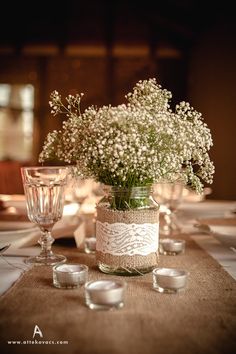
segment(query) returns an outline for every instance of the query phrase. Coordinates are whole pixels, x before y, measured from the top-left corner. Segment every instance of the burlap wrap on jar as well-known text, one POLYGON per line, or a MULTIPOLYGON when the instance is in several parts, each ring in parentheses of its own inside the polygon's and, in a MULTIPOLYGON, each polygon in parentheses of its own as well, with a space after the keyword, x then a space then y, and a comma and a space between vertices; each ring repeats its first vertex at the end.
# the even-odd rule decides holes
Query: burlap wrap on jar
POLYGON ((151 271, 158 263, 159 220, 159 210, 154 208, 152 209, 144 209, 116 210, 103 207, 98 205, 97 208, 96 235, 97 239, 96 254, 97 263, 113 267, 115 271, 120 269, 128 272, 129 273, 143 273, 151 271))

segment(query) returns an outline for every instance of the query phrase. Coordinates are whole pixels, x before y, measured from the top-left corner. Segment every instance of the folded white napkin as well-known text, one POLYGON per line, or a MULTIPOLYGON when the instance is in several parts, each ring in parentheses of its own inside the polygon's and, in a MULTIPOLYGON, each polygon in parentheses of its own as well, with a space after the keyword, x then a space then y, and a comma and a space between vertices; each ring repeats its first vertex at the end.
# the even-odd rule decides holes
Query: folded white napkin
POLYGON ((209 229, 209 230, 208 234, 212 235, 216 239, 225 246, 236 249, 236 226, 231 225, 227 226, 223 225, 208 225, 209 229))
POLYGON ((6 292, 14 283, 21 275, 23 272, 30 268, 30 266, 27 266, 24 262, 26 256, 37 256, 40 252, 40 247, 31 247, 18 250, 11 247, 7 250, 0 257, 0 276, 1 280, 0 285, 0 295, 6 292), (13 254, 18 257, 11 257, 13 254))
MULTIPOLYGON (((4 205, 6 208, 2 213, 2 219, 0 222, 0 247, 10 243, 14 249, 36 245, 40 237, 40 229, 36 226, 28 221, 27 214, 25 196, 23 195, 0 195, 2 201, 4 201, 4 205)), ((68 237, 74 237, 78 248, 83 248, 84 244, 84 240, 86 236, 94 236, 94 217, 96 204, 99 198, 94 196, 88 196, 81 205, 76 202, 68 203, 64 206, 63 214, 63 218, 54 225, 52 232, 53 239, 68 237)))
POLYGON ((235 279, 236 279, 236 255, 235 251, 231 248, 223 244, 213 236, 211 235, 197 235, 195 236, 191 236, 191 237, 201 248, 205 249, 207 253, 211 255, 225 270, 227 272, 235 279))
POLYGON ((210 201, 198 202, 185 202, 180 205, 177 212, 180 218, 184 220, 184 221, 189 220, 193 220, 200 219, 202 220, 208 218, 219 218, 230 217, 234 215, 233 213, 234 209, 235 211, 236 205, 235 201, 213 201, 215 202, 208 200, 210 201))
MULTIPOLYGON (((41 234, 40 229, 32 224, 25 222, 10 222, 12 227, 18 230, 12 231, 0 231, 0 245, 3 246, 6 244, 10 243, 12 247, 17 248, 28 247, 37 244, 41 234)), ((79 218, 74 216, 63 216, 63 218, 55 224, 52 233, 53 238, 55 239, 63 237, 74 237, 74 232, 77 228, 80 222, 81 222, 79 218)))

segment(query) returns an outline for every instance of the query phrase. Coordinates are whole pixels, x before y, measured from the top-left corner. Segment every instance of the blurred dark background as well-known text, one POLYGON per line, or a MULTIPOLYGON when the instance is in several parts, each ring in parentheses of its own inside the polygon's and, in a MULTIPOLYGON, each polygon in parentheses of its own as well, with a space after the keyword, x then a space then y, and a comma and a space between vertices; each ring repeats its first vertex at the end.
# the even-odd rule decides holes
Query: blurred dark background
MULTIPOLYGON (((85 93, 82 109, 88 105, 117 104, 124 102, 126 94, 138 80, 155 77, 162 86, 173 92, 172 105, 182 100, 187 100, 201 113, 212 132, 214 143, 211 153, 211 157, 215 163, 216 171, 211 198, 220 199, 236 199, 236 165, 235 160, 236 111, 235 96, 236 73, 236 33, 235 14, 231 1, 218 2, 197 0, 133 1, 68 1, 63 3, 52 1, 5 3, 1 4, 0 38, 0 158, 1 162, 11 161, 19 164, 36 163, 44 138, 49 131, 60 128, 61 119, 51 117, 48 103, 50 93, 56 88, 63 96, 80 92, 85 93)), ((7 192, 7 182, 0 185, 0 193, 7 192)), ((13 188, 10 192, 15 192, 17 184, 13 188)))

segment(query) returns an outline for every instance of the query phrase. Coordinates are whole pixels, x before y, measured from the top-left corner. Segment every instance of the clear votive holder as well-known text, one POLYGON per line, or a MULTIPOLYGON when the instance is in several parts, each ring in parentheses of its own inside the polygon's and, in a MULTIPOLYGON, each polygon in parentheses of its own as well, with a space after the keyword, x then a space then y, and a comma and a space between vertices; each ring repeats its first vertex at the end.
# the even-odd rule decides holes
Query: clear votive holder
POLYGON ((186 287, 187 280, 189 273, 184 270, 180 269, 168 268, 155 268, 152 273, 153 273, 153 288, 160 293, 177 293, 182 290, 186 287))
POLYGON ((183 254, 185 251, 185 242, 184 240, 180 240, 167 238, 164 238, 159 240, 159 250, 160 254, 167 255, 176 255, 183 254))
POLYGON ((57 264, 57 265, 53 267, 53 285, 58 288, 66 289, 70 289, 77 288, 81 286, 86 283, 88 276, 88 266, 87 266, 83 264, 57 264))
POLYGON ((85 298, 86 304, 90 309, 95 310, 110 310, 119 309, 124 306, 124 298, 126 286, 126 282, 118 280, 111 280, 100 280, 87 282, 85 285, 85 298))
POLYGON ((85 253, 90 254, 95 254, 96 248, 96 237, 86 237, 84 243, 84 247, 85 253))

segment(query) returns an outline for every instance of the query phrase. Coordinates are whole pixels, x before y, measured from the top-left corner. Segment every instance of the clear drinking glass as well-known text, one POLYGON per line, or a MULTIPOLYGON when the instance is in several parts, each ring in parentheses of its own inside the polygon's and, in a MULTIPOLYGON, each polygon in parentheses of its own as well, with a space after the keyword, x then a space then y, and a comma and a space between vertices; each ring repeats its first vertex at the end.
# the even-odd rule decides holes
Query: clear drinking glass
POLYGON ((41 231, 41 236, 38 242, 41 246, 41 253, 35 257, 29 257, 25 262, 29 264, 42 265, 52 265, 66 261, 66 257, 62 255, 54 254, 51 249, 51 246, 54 241, 51 232, 54 224, 62 218, 64 203, 64 194, 66 186, 68 173, 68 167, 47 167, 22 167, 21 170, 22 179, 26 198, 27 211, 29 220, 37 225, 41 231))

